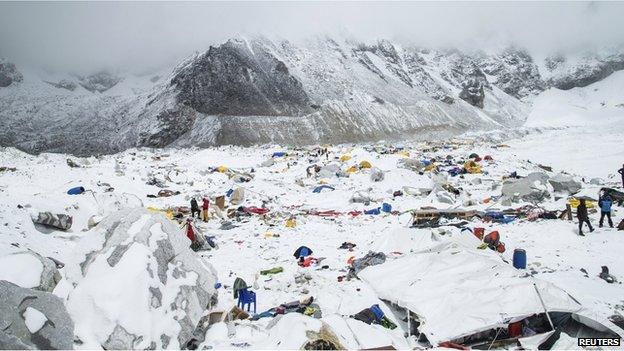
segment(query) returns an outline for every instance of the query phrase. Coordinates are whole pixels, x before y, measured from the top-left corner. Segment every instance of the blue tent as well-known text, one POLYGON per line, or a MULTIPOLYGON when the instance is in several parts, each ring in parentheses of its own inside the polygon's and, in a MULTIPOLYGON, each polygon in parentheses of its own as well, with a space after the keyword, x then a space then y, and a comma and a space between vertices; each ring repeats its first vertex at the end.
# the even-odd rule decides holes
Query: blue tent
POLYGON ((317 187, 313 190, 313 193, 319 193, 324 189, 329 189, 333 191, 336 188, 326 185, 322 185, 317 187))

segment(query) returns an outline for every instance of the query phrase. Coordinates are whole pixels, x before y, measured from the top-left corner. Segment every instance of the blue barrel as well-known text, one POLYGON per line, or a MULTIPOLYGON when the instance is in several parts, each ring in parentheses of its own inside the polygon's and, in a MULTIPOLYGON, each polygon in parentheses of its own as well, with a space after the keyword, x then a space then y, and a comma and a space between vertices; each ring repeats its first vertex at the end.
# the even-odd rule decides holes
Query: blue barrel
POLYGON ((518 269, 526 269, 526 261, 527 263, 526 253, 524 249, 515 249, 513 255, 513 266, 518 269))
POLYGON ((391 205, 387 203, 383 203, 382 206, 382 211, 388 213, 392 212, 392 207, 391 205))
POLYGON ((85 192, 85 188, 81 186, 77 187, 75 187, 68 190, 67 193, 69 195, 77 195, 81 194, 85 192))

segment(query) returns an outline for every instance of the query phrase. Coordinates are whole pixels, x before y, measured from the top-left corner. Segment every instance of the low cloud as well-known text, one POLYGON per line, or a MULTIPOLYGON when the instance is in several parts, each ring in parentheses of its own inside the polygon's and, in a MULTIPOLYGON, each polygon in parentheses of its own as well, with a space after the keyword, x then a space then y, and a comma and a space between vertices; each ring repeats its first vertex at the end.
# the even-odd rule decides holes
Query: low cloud
POLYGON ((381 38, 393 39, 407 45, 440 46, 485 49, 514 44, 544 54, 562 51, 579 51, 587 48, 620 45, 624 44, 624 3, 613 2, 226 2, 14 2, 0 2, 0 55, 22 64, 77 71, 121 67, 139 72, 173 64, 188 55, 238 35, 261 34, 297 40, 320 34, 352 36, 362 41, 372 41, 381 38))

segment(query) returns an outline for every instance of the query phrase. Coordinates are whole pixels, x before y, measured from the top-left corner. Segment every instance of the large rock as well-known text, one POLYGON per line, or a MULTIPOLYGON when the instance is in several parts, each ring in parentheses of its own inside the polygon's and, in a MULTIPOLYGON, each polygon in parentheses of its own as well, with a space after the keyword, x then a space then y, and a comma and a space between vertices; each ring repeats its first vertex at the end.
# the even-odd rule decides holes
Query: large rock
POLYGON ((179 88, 178 100, 204 114, 230 115, 297 116, 313 112, 310 101, 300 81, 292 75, 287 65, 276 57, 263 46, 256 43, 240 40, 230 40, 222 45, 211 48, 191 65, 185 66, 176 73, 171 83, 179 88))
POLYGON ((163 348, 183 348, 192 337, 194 330, 204 312, 217 302, 215 288, 216 275, 212 267, 189 248, 191 243, 180 228, 160 214, 153 214, 142 208, 118 211, 105 218, 77 244, 75 258, 67 266, 67 278, 75 287, 68 297, 68 310, 77 326, 76 335, 83 343, 84 347, 112 349, 163 348))
POLYGON ((480 108, 484 108, 484 103, 485 95, 483 85, 478 79, 471 79, 464 82, 462 89, 459 95, 461 99, 476 107, 480 108))
POLYGON ((572 176, 560 173, 552 177, 548 181, 552 186, 554 191, 559 193, 563 193, 569 195, 575 194, 580 190, 582 186, 580 182, 576 181, 572 176))
POLYGON ((549 176, 544 173, 538 172, 534 172, 523 178, 508 180, 504 182, 502 189, 503 203, 524 201, 529 202, 540 202, 551 196, 548 190, 548 182, 549 176))
POLYGON ((73 349, 74 325, 66 310, 62 300, 53 294, 20 287, 4 280, 0 280, 0 349, 73 349))
POLYGON ((6 61, 7 60, 0 59, 0 87, 6 87, 10 86, 13 82, 22 82, 23 78, 22 74, 19 72, 14 64, 6 61))
POLYGON ((52 292, 61 279, 61 276, 54 262, 32 251, 24 251, 11 254, 0 258, 0 280, 5 280, 24 288, 30 288, 48 292, 52 292))

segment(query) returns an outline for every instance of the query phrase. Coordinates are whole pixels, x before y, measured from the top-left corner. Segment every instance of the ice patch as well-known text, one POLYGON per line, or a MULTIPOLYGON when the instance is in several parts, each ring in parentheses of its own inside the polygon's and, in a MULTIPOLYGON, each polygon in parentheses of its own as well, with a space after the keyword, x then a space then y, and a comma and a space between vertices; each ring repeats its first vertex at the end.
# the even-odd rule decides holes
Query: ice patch
POLYGON ((33 334, 39 331, 43 327, 45 323, 48 319, 43 313, 36 309, 31 307, 27 307, 24 312, 23 316, 25 320, 25 323, 29 331, 33 334))

